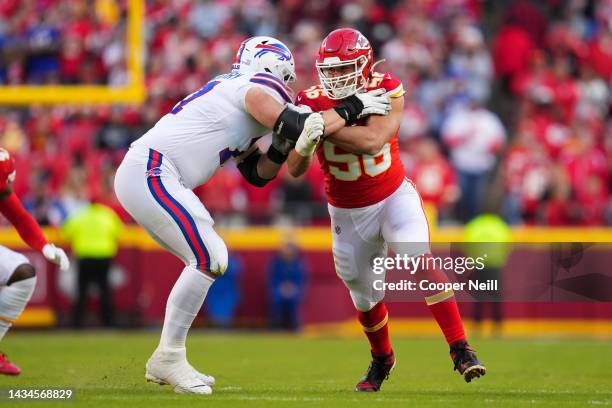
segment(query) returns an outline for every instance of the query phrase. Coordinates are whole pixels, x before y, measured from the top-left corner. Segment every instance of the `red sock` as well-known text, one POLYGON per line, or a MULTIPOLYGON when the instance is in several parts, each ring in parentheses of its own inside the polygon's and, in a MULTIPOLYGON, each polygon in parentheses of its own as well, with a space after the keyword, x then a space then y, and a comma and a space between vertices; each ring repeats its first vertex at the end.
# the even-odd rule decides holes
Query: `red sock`
MULTIPOLYGON (((449 292, 431 293, 425 293, 425 299, 427 304, 443 333, 449 346, 458 341, 465 341, 466 338, 463 324, 453 292, 449 292)), ((428 271, 428 280, 438 282, 449 282, 448 278, 443 272, 436 270, 428 271)))
POLYGON ((370 343, 372 351, 374 355, 383 355, 390 354, 392 351, 388 330, 388 312, 385 303, 381 301, 377 304, 368 312, 358 312, 358 318, 370 343))
POLYGON ((434 316, 439 326, 443 332, 447 342, 450 345, 458 341, 465 341, 466 338, 462 321, 455 298, 454 297, 441 302, 427 305, 434 316))

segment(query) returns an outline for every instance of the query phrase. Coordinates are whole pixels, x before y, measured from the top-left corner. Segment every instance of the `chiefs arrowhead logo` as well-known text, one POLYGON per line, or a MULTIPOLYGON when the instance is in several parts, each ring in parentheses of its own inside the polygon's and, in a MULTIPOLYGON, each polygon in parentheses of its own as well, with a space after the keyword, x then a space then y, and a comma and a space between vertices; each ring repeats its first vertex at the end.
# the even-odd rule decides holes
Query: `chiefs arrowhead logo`
POLYGON ((370 49, 370 44, 368 40, 361 34, 359 34, 359 35, 356 42, 356 46, 355 48, 359 50, 366 50, 370 49))

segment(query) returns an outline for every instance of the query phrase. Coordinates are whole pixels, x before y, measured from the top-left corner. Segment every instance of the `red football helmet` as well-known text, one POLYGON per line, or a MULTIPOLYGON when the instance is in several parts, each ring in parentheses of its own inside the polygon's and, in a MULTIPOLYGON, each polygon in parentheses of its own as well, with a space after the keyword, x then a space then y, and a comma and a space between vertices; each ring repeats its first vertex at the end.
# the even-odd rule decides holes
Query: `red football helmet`
POLYGON ((327 97, 334 100, 343 99, 354 94, 367 86, 373 64, 373 55, 372 48, 367 38, 358 31, 350 28, 336 29, 328 35, 322 42, 316 61, 316 65, 323 90, 327 97), (350 73, 344 73, 348 68, 352 68, 350 73), (334 72, 340 72, 340 75, 333 75, 334 72))
POLYGON ((2 148, 0 148, 0 192, 2 192, 9 188, 14 180, 16 175, 14 159, 10 156, 9 152, 2 148))

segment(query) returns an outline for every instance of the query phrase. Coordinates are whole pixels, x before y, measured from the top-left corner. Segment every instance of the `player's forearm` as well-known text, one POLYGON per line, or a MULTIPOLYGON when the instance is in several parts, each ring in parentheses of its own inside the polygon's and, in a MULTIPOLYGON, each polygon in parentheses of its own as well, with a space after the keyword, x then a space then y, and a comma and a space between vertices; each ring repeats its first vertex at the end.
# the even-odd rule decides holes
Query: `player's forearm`
POLYGON ((324 136, 330 135, 336 132, 345 127, 346 121, 333 109, 321 112, 324 120, 325 127, 324 136))
POLYGON ((388 138, 382 133, 377 132, 371 129, 367 126, 354 126, 350 127, 344 127, 334 133, 329 135, 326 139, 346 151, 355 154, 360 154, 373 155, 377 154, 388 140, 388 138))
POLYGON ((282 165, 274 162, 266 155, 261 155, 257 163, 257 172, 259 176, 263 179, 270 180, 276 177, 280 168, 282 165))
POLYGON ((307 156, 305 157, 301 155, 294 150, 292 150, 289 155, 287 162, 287 167, 290 174, 294 177, 298 177, 304 174, 308 169, 312 161, 312 156, 307 156))
POLYGON ((32 248, 38 251, 42 251, 42 248, 48 243, 40 227, 34 218, 24 209, 22 204, 14 193, 12 193, 0 201, 0 211, 16 229, 22 239, 26 243, 32 248))

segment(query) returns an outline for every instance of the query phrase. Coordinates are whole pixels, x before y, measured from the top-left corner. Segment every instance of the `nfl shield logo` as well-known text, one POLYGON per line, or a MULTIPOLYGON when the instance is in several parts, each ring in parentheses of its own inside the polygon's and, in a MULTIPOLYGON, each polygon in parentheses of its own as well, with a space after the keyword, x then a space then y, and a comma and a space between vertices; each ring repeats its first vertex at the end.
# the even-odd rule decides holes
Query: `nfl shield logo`
POLYGON ((340 235, 341 231, 341 227, 338 225, 335 226, 335 231, 337 235, 340 235))

